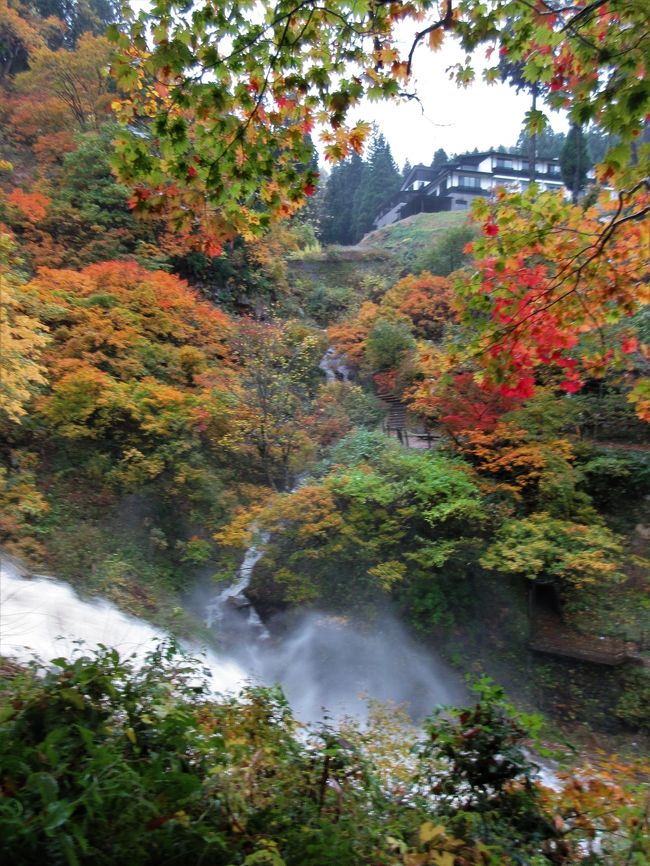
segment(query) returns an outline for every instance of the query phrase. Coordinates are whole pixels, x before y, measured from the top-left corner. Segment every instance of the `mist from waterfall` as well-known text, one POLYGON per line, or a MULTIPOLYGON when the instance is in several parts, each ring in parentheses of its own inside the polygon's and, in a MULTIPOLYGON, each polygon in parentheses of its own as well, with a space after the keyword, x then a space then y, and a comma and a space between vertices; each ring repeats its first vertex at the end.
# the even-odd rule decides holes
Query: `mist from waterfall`
MULTIPOLYGON (((418 647, 394 617, 385 614, 369 625, 312 611, 272 623, 270 635, 250 605, 231 603, 247 584, 256 554, 250 552, 234 585, 201 601, 200 607, 207 619, 212 618, 214 632, 222 647, 217 651, 209 648, 205 656, 215 691, 236 691, 246 683, 281 684, 298 718, 307 721, 351 715, 364 717, 367 698, 407 704, 413 718, 419 718, 441 703, 457 703, 463 698, 458 679, 438 658, 418 647), (220 598, 221 613, 215 613, 215 600, 220 598)), ((0 583, 0 653, 25 662, 36 656, 45 661, 95 648, 99 644, 117 648, 123 656, 134 653, 140 661, 166 633, 144 621, 127 615, 106 600, 82 600, 68 584, 46 577, 27 578, 16 563, 2 558, 2 579, 0 583)), ((194 654, 200 648, 186 641, 185 648, 194 654)))
POLYGON ((268 644, 239 642, 233 648, 233 659, 261 682, 280 682, 297 716, 305 720, 316 720, 326 715, 334 720, 347 715, 364 717, 368 699, 405 704, 413 719, 420 719, 440 704, 459 704, 465 695, 458 679, 440 659, 418 646, 395 617, 385 613, 370 623, 312 611, 300 615, 291 614, 288 623, 276 620, 269 623, 270 631, 279 635, 268 644))

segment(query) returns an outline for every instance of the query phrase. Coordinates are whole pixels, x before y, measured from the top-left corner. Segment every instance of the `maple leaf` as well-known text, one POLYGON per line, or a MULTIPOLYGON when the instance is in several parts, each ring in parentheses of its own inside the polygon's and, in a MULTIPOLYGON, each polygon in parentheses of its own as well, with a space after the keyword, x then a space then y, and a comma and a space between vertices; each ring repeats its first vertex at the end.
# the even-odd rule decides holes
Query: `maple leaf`
POLYGON ((442 28, 438 28, 433 30, 429 33, 428 40, 428 44, 429 48, 433 51, 437 51, 441 48, 444 41, 444 32, 442 28))

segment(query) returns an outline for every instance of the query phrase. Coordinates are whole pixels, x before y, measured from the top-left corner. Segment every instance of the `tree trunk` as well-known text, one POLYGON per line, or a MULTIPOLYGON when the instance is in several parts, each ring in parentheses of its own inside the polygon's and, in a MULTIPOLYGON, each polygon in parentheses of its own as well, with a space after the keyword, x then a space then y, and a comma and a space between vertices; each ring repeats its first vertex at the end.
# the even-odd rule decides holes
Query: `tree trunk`
MULTIPOLYGON (((537 133, 533 132, 530 136, 529 143, 529 152, 528 156, 529 160, 529 180, 531 184, 535 182, 536 170, 537 146, 537 133)), ((532 110, 535 111, 537 103, 537 86, 534 84, 532 92, 532 110)))
POLYGON ((581 144, 581 137, 579 127, 576 126, 576 150, 575 161, 574 180, 572 192, 572 202, 574 205, 578 203, 580 188, 581 168, 582 170, 581 161, 582 151, 581 144))

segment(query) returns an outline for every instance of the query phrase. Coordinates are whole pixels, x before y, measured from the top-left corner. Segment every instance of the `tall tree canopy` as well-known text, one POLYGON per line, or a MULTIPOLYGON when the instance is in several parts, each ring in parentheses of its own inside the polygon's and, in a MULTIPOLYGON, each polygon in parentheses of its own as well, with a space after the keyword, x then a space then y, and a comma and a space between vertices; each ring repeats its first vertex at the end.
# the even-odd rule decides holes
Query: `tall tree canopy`
POLYGON ((110 81, 106 75, 112 48, 105 38, 85 34, 79 40, 76 50, 71 52, 63 49, 53 51, 46 47, 37 48, 30 57, 30 69, 17 78, 17 87, 24 93, 50 99, 66 115, 67 123, 81 130, 98 127, 109 106, 108 92, 110 81))
POLYGON ((355 202, 354 228, 355 239, 359 240, 372 229, 374 220, 380 206, 384 201, 399 190, 402 180, 398 169, 393 158, 390 147, 383 134, 377 132, 373 138, 370 148, 369 157, 365 165, 358 196, 355 202))
POLYGON ((29 55, 34 50, 42 47, 51 41, 61 38, 64 28, 61 22, 55 17, 41 17, 30 5, 17 0, 0 0, 0 83, 4 83, 6 79, 27 68, 29 55))
POLYGON ((363 159, 355 152, 350 158, 334 166, 327 182, 324 196, 321 221, 322 225, 322 238, 325 243, 350 244, 355 242, 354 211, 355 203, 362 180, 364 168, 363 159))
POLYGON ((374 219, 381 204, 401 187, 402 178, 393 158, 389 145, 382 133, 376 131, 371 142, 368 157, 365 161, 356 153, 333 168, 327 183, 322 208, 322 239, 327 243, 354 244, 373 228, 374 219))
POLYGON ((62 43, 69 48, 74 48, 80 36, 84 33, 90 33, 94 35, 102 35, 110 23, 120 20, 121 14, 121 3, 117 0, 35 0, 33 5, 40 15, 45 18, 50 17, 58 19, 64 24, 65 28, 62 34, 62 43))
POLYGON ((434 168, 445 164, 450 160, 445 150, 441 148, 439 148, 435 151, 431 165, 434 168))

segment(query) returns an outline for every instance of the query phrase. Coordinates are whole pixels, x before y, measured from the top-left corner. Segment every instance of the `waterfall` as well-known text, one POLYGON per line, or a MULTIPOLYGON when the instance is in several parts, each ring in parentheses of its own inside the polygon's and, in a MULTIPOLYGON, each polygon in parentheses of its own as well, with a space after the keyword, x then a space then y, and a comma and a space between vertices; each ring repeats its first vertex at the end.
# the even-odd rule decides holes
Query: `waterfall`
MULTIPOLYGON (((254 607, 245 595, 245 591, 250 583, 255 565, 263 557, 263 551, 258 549, 257 545, 252 545, 246 552, 235 581, 217 594, 205 607, 205 623, 208 628, 216 626, 223 626, 228 622, 232 623, 235 613, 244 609, 248 611, 246 620, 248 628, 255 632, 258 639, 266 640, 271 636, 254 607)), ((269 533, 263 533, 261 539, 262 545, 269 540, 269 533)))
MULTIPOLYGON (((206 652, 203 666, 211 670, 213 690, 223 693, 237 692, 250 680, 266 683, 281 683, 297 717, 306 722, 352 715, 361 720, 366 716, 366 698, 405 704, 414 720, 428 714, 436 704, 459 704, 466 698, 456 676, 437 657, 417 646, 396 618, 386 615, 373 624, 372 630, 365 624, 312 611, 297 618, 280 638, 270 638, 266 628, 253 639, 255 620, 243 639, 225 653, 206 652)), ((0 654, 26 662, 36 658, 46 661, 62 656, 68 658, 101 644, 116 648, 122 656, 134 655, 140 661, 166 636, 164 630, 126 614, 106 600, 82 600, 69 585, 45 576, 32 577, 13 560, 0 555, 0 654)), ((220 624, 218 598, 225 605, 243 591, 262 552, 251 546, 240 568, 237 582, 220 593, 206 612, 216 625, 220 624)), ((541 782, 553 788, 560 785, 553 767, 535 756, 541 782)), ((201 649, 187 641, 183 647, 195 655, 201 649)))
MULTIPOLYGON (((227 647, 228 652, 239 666, 261 683, 281 683, 296 715, 303 720, 318 720, 325 714, 335 718, 346 715, 365 716, 367 698, 407 704, 414 718, 420 718, 430 712, 435 705, 459 703, 464 695, 457 679, 441 660, 417 646, 397 619, 386 612, 370 624, 317 611, 295 612, 278 617, 270 623, 271 632, 263 623, 245 593, 263 553, 256 544, 247 551, 234 581, 207 601, 198 599, 195 606, 204 612, 206 624, 227 647)), ((268 533, 262 533, 259 544, 265 544, 269 538, 268 533)))
MULTIPOLYGON (((8 557, 0 556, 0 654, 12 657, 24 662, 37 658, 47 662, 57 657, 70 658, 82 649, 92 650, 100 644, 116 648, 123 656, 134 654, 139 661, 167 635, 164 631, 140 619, 127 615, 110 602, 102 599, 82 600, 68 584, 41 575, 30 578, 25 569, 8 557)), ((206 665, 211 671, 213 685, 216 691, 236 691, 247 681, 247 674, 234 660, 208 652, 206 656, 206 665)), ((200 648, 187 642, 183 647, 195 654, 200 648)))
MULTIPOLYGON (((352 620, 311 611, 272 625, 271 637, 246 599, 246 608, 228 600, 241 598, 262 552, 253 546, 245 556, 236 581, 202 607, 218 637, 226 623, 229 642, 225 648, 205 653, 206 665, 212 672, 214 691, 236 691, 249 681, 270 684, 280 682, 297 716, 305 721, 321 719, 324 713, 335 718, 348 714, 364 718, 366 698, 407 703, 414 717, 421 717, 439 703, 457 703, 464 697, 457 679, 437 657, 417 646, 396 619, 387 614, 369 625, 352 620), (232 627, 238 619, 242 628, 232 627)), ((164 630, 124 613, 107 600, 82 600, 68 584, 45 576, 30 577, 15 561, 2 556, 0 590, 0 653, 24 662, 36 657, 45 661, 95 648, 99 644, 114 647, 123 655, 133 654, 140 660, 166 635, 164 630)), ((200 648, 188 641, 182 646, 195 655, 200 648)))
POLYGON ((343 361, 334 348, 329 347, 325 352, 319 364, 319 368, 324 372, 327 382, 343 381, 347 382, 351 380, 352 373, 349 367, 343 361))

